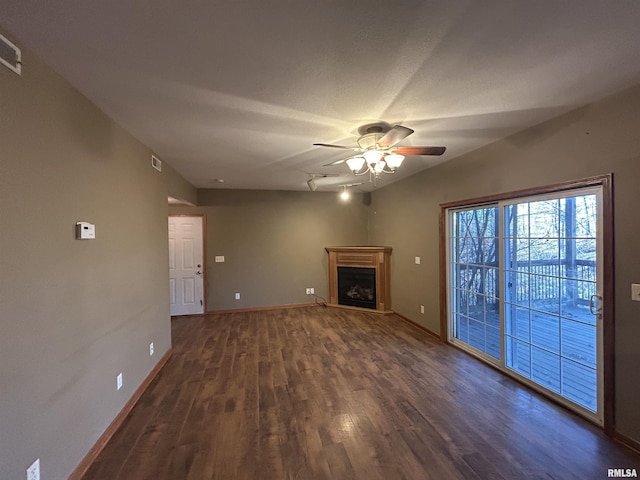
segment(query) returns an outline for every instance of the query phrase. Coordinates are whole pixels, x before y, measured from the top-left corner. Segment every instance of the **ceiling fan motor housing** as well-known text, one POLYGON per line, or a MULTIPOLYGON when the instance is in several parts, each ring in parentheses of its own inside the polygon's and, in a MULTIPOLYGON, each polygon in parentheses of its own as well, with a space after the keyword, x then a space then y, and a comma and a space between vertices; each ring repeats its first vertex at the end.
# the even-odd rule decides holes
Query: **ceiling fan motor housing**
POLYGON ((369 134, 375 133, 379 133, 384 134, 391 130, 392 126, 386 122, 381 121, 363 125, 358 128, 359 135, 363 136, 369 134))

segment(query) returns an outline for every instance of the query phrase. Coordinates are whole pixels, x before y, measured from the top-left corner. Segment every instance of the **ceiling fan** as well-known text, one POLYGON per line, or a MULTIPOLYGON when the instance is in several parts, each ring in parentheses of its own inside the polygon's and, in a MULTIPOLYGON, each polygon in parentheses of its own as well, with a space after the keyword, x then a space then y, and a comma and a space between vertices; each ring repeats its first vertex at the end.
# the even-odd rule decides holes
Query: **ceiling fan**
POLYGON ((382 173, 395 173, 396 169, 402 164, 405 155, 442 155, 447 147, 439 146, 397 146, 398 143, 413 133, 413 129, 400 125, 392 126, 385 122, 377 122, 358 127, 359 138, 357 139, 358 147, 352 147, 314 142, 313 146, 318 146, 351 150, 358 152, 355 156, 335 161, 323 166, 331 166, 346 163, 354 175, 363 175, 369 172, 375 181, 382 173))

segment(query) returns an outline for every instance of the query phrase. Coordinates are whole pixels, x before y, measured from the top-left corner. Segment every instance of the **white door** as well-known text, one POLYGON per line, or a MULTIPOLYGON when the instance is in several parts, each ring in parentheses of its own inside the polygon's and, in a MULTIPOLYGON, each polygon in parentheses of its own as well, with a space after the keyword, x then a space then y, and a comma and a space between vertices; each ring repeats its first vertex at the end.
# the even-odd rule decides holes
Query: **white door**
POLYGON ((169 244, 170 292, 171 316, 188 315, 204 313, 203 276, 203 219, 199 216, 170 216, 168 222, 169 244))

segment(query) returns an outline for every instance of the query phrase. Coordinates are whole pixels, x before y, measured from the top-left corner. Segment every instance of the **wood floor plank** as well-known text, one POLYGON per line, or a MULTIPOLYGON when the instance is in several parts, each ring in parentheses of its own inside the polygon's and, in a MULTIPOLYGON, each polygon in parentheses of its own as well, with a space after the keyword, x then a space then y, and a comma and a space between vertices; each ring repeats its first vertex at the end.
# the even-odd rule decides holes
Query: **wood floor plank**
POLYGON ((86 474, 84 480, 131 480, 288 479, 292 480, 351 479, 379 480, 396 479, 606 479, 608 468, 640 468, 640 456, 608 439, 598 428, 480 362, 398 318, 350 310, 317 307, 183 317, 172 319, 173 354, 86 474))

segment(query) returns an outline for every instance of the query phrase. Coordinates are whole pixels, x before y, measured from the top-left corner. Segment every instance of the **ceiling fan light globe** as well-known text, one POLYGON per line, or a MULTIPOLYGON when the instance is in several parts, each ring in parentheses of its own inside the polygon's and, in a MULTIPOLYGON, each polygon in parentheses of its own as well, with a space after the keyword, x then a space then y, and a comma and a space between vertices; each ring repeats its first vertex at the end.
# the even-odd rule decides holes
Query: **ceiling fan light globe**
POLYGON ((381 173, 382 173, 386 164, 384 160, 380 160, 380 161, 376 163, 374 167, 373 167, 376 174, 381 173))
POLYGON ((347 160, 346 161, 347 164, 351 171, 355 173, 361 170, 365 162, 364 158, 360 156, 356 156, 358 157, 353 157, 347 160))
POLYGON ((383 155, 382 151, 376 150, 369 150, 363 153, 364 158, 368 165, 370 165, 375 164, 379 162, 383 155))
POLYGON ((385 159, 386 163, 390 169, 394 170, 399 167, 400 167, 404 159, 404 156, 399 154, 390 154, 385 156, 385 159))

